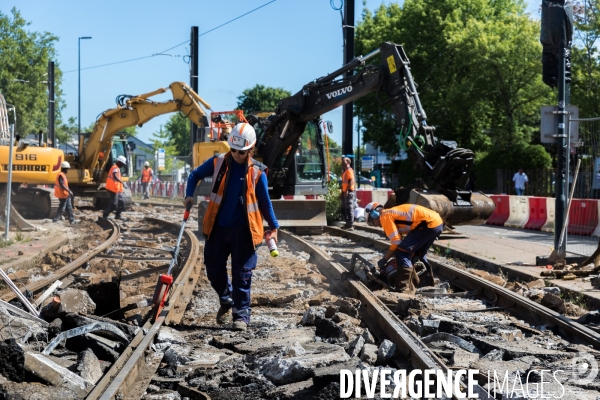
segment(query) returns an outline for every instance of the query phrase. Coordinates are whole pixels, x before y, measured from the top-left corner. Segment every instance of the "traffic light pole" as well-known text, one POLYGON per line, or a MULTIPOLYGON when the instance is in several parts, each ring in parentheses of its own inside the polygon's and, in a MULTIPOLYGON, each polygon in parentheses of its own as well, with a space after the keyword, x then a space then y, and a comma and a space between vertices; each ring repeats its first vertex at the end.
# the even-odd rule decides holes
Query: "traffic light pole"
POLYGON ((565 94, 565 50, 564 46, 559 50, 557 83, 558 89, 558 124, 557 139, 558 143, 557 148, 557 175, 555 180, 556 184, 555 219, 554 242, 554 248, 560 251, 564 251, 566 247, 566 241, 559 243, 561 233, 564 227, 566 210, 567 205, 566 198, 566 192, 568 188, 568 177, 566 172, 569 149, 567 147, 567 139, 565 123, 565 117, 566 113, 565 108, 566 103, 565 94))

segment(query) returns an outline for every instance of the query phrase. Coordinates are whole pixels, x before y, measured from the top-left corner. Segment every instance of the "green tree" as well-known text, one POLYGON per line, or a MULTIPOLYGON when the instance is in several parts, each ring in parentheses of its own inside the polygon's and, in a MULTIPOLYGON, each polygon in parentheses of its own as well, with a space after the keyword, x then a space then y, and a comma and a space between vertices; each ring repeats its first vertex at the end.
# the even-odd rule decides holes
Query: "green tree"
MULTIPOLYGON (((32 32, 27 30, 28 24, 17 9, 13 8, 9 16, 0 12, 0 91, 4 96, 7 102, 15 106, 17 113, 16 132, 23 135, 40 131, 47 132, 47 112, 48 108, 47 89, 47 69, 48 61, 56 59, 57 55, 54 47, 59 38, 48 32, 32 32)), ((64 106, 61 89, 62 75, 61 69, 55 66, 55 86, 56 122, 57 126, 61 124, 61 111, 64 106)))
POLYGON ((275 110, 280 100, 291 95, 290 92, 282 88, 276 88, 268 87, 258 84, 253 87, 243 91, 242 95, 238 96, 238 100, 237 109, 241 109, 246 113, 261 111, 270 111, 275 110))
POLYGON ((172 136, 167 130, 163 129, 163 126, 161 125, 158 132, 153 133, 150 139, 152 143, 153 148, 154 152, 161 148, 165 150, 165 173, 169 174, 172 170, 181 168, 185 165, 184 161, 175 159, 179 154, 175 144, 173 142, 172 136))
POLYGON ((597 98, 600 93, 600 59, 597 47, 600 36, 600 0, 584 0, 574 4, 574 43, 572 51, 572 72, 571 95, 571 103, 580 107, 581 117, 594 117, 600 115, 600 105, 597 98))
MULTIPOLYGON (((436 134, 439 138, 458 141, 459 146, 477 150, 487 150, 493 147, 507 147, 520 143, 529 143, 539 127, 539 107, 551 100, 551 91, 541 81, 539 23, 530 19, 521 0, 406 0, 401 8, 398 4, 382 5, 373 13, 365 9, 356 34, 357 53, 365 54, 378 47, 383 40, 403 44, 411 62, 411 67, 422 103, 429 117, 429 124, 436 126, 436 134)), ((356 102, 357 113, 366 127, 364 138, 393 155, 399 150, 396 141, 397 128, 390 110, 380 104, 375 97, 370 96, 356 102)))
POLYGON ((176 148, 176 155, 182 156, 186 156, 191 153, 190 146, 190 120, 181 113, 177 113, 170 116, 165 126, 166 131, 170 138, 170 143, 176 148))

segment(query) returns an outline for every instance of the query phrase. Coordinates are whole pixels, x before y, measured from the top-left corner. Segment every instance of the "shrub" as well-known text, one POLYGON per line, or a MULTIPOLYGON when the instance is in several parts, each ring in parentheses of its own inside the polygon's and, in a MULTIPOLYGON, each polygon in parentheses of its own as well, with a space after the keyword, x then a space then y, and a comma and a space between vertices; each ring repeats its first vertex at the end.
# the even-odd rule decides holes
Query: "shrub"
POLYGON ((340 186, 337 182, 332 180, 328 184, 328 189, 327 193, 325 197, 326 203, 326 216, 328 223, 333 221, 337 221, 341 219, 341 190, 340 186))

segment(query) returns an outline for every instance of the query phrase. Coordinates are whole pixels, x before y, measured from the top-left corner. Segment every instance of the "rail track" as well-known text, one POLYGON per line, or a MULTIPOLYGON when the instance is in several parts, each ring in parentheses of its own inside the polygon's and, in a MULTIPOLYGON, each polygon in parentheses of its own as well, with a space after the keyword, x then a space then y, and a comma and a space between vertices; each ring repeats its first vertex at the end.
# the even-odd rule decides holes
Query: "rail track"
MULTIPOLYGON (((39 304, 58 287, 56 282, 60 281, 61 290, 74 286, 81 286, 82 278, 85 283, 86 270, 91 270, 90 265, 104 261, 115 271, 116 276, 107 275, 103 281, 116 281, 120 292, 128 289, 129 294, 135 290, 146 297, 145 303, 114 310, 108 314, 123 316, 124 311, 140 309, 139 329, 126 348, 90 392, 86 399, 104 399, 124 397, 135 398, 134 392, 140 388, 140 383, 152 376, 158 365, 151 365, 145 357, 145 353, 161 326, 180 322, 192 292, 200 275, 200 267, 197 263, 200 245, 198 240, 190 229, 184 231, 180 255, 180 262, 173 272, 175 280, 167 303, 158 317, 154 320, 150 302, 158 274, 167 270, 173 248, 168 245, 173 242, 180 224, 154 218, 146 217, 137 221, 133 219, 124 224, 119 224, 114 220, 99 220, 98 224, 110 232, 107 239, 44 278, 31 283, 20 289, 24 293, 30 293, 37 297, 39 304), (136 272, 127 271, 123 264, 132 266, 139 265, 136 272)), ((7 302, 14 300, 17 296, 15 292, 7 292, 0 298, 7 302)), ((84 315, 93 320, 112 322, 109 318, 91 315, 84 315)))
MULTIPOLYGON (((315 356, 312 352, 321 343, 349 347, 342 339, 320 338, 317 327, 315 342, 305 338, 307 326, 303 322, 313 295, 359 299, 361 325, 371 331, 379 343, 388 338, 397 346, 396 357, 385 365, 395 368, 440 370, 451 374, 459 368, 484 368, 513 363, 525 371, 536 371, 545 368, 572 367, 581 354, 600 361, 600 339, 594 331, 550 309, 473 274, 455 262, 433 255, 429 257, 441 290, 420 291, 414 299, 365 284, 347 272, 351 256, 355 252, 367 259, 376 260, 389 245, 379 231, 357 225, 355 232, 328 227, 322 235, 300 236, 287 231, 280 231, 280 240, 285 254, 280 263, 271 265, 267 250, 259 249, 262 256, 253 289, 254 320, 247 333, 239 334, 214 324, 215 305, 205 300, 214 297, 212 289, 202 282, 198 257, 202 246, 191 229, 186 229, 183 242, 183 262, 175 281, 169 303, 155 322, 148 312, 142 312, 138 332, 87 395, 88 399, 134 399, 161 388, 171 389, 191 398, 239 398, 284 398, 289 386, 304 384, 292 390, 331 390, 332 386, 316 388, 320 367, 291 385, 288 380, 272 376, 273 365, 266 369, 260 358, 274 361, 264 355, 295 335, 307 340, 299 342, 310 352, 304 356, 292 357, 301 364, 315 356), (191 347, 216 352, 221 356, 198 369, 184 365, 167 365, 159 348, 166 344, 156 340, 166 325, 172 325, 191 347), (298 274, 298 267, 305 264, 308 271, 298 274), (286 263, 291 265, 289 270, 281 269, 286 263), (319 283, 318 273, 322 274, 324 282, 319 283), (460 357, 467 357, 466 365, 460 357)), ((157 274, 165 270, 170 255, 168 243, 173 239, 179 223, 147 217, 121 225, 112 220, 102 222, 109 233, 106 240, 42 279, 27 285, 26 289, 38 296, 59 279, 63 282, 63 288, 78 285, 87 268, 99 260, 123 268, 144 258, 144 268, 121 273, 121 286, 126 287, 137 282, 136 291, 144 294, 153 288, 157 274)), ((567 390, 584 391, 576 397, 582 400, 590 393, 600 394, 598 378, 584 384, 572 379, 563 382, 567 390)), ((482 371, 476 391, 480 398, 489 398, 482 371)), ((155 204, 168 209, 172 205, 177 215, 181 208, 176 205, 155 204)), ((14 300, 15 294, 5 293, 1 298, 6 301, 14 300)), ((105 321, 110 319, 88 316, 105 321)))

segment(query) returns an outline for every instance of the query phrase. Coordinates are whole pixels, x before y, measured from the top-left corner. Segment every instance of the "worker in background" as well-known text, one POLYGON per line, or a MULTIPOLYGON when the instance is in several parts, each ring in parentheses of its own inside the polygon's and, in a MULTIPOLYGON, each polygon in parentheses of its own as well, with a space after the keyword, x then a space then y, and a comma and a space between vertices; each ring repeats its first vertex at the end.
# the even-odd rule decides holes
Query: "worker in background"
POLYGON ((396 289, 403 291, 414 292, 415 283, 418 279, 413 267, 412 260, 413 256, 418 256, 425 266, 428 266, 426 255, 428 250, 443 231, 443 221, 438 213, 423 206, 412 204, 404 204, 388 209, 383 209, 383 206, 376 202, 371 202, 365 208, 365 214, 368 225, 382 227, 386 235, 391 242, 390 247, 378 262, 378 266, 383 270, 391 257, 395 257, 398 270, 396 289), (401 235, 406 235, 402 241, 401 235))
POLYGON ((77 222, 74 218, 72 201, 74 197, 73 192, 69 188, 66 174, 70 168, 70 163, 65 161, 61 163, 61 172, 57 175, 54 186, 54 196, 59 199, 59 205, 57 213, 53 219, 53 222, 58 222, 66 208, 69 223, 73 224, 77 222))
POLYGON ((118 156, 115 164, 113 164, 109 171, 106 182, 106 188, 110 193, 110 201, 103 213, 103 218, 106 219, 112 211, 116 209, 115 215, 115 219, 122 219, 121 214, 124 209, 124 183, 121 179, 121 172, 120 168, 126 165, 126 158, 123 156, 118 156))
POLYGON ((271 229, 269 237, 277 241, 277 231, 279 227, 268 193, 268 186, 265 166, 250 157, 250 153, 256 142, 256 133, 249 123, 239 123, 232 130, 228 138, 229 152, 211 158, 194 170, 189 176, 184 205, 193 203, 193 196, 197 183, 207 177, 212 176, 212 187, 210 199, 201 228, 206 241, 204 254, 207 276, 220 299, 220 306, 216 318, 217 324, 224 324, 229 321, 229 312, 232 312, 234 330, 244 331, 249 323, 251 314, 250 297, 252 272, 257 263, 256 247, 263 241, 264 232, 263 223, 263 216, 271 229), (230 282, 227 271, 227 259, 231 255, 232 278, 230 282))
POLYGON ((342 189, 342 214, 345 221, 344 229, 353 229, 353 223, 355 200, 355 177, 354 172, 351 166, 351 159, 346 157, 343 158, 342 189))
POLYGON ((152 180, 153 180, 154 176, 153 171, 150 167, 150 166, 149 162, 145 162, 144 167, 143 171, 142 169, 142 174, 141 179, 143 191, 143 199, 148 199, 150 198, 149 193, 149 185, 152 180))

